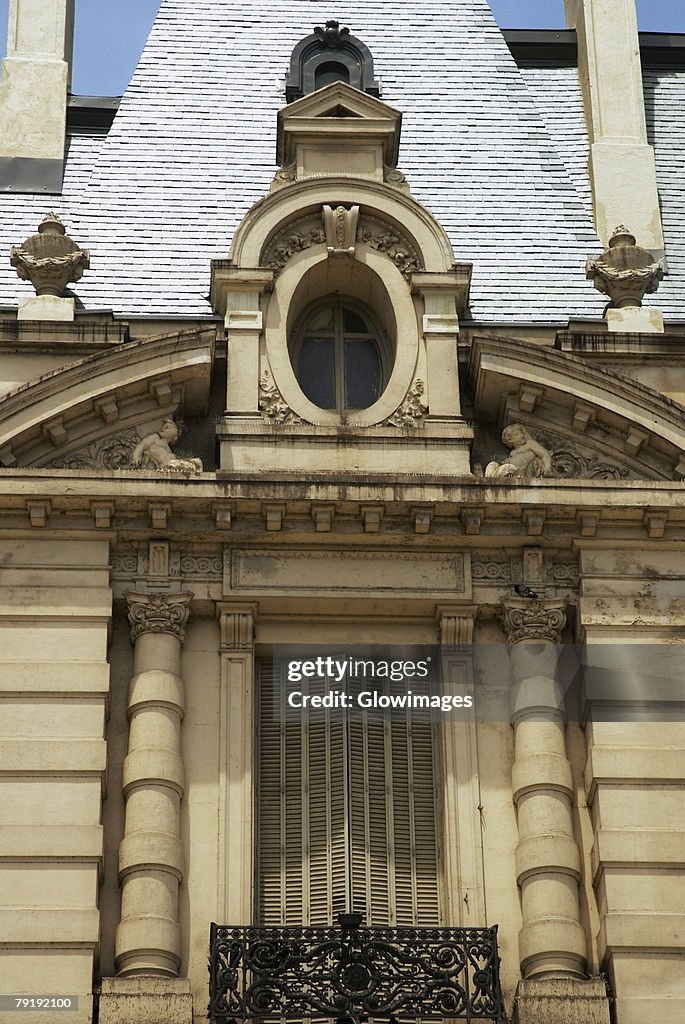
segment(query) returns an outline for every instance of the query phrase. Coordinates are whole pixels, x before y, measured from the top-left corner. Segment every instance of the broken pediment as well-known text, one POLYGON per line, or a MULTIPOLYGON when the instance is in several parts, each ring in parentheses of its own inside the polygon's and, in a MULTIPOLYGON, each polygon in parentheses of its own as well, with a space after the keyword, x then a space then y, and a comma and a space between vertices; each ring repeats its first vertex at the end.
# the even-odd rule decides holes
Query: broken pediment
POLYGON ((402 115, 387 104, 342 82, 335 82, 290 104, 278 113, 277 162, 283 167, 293 167, 293 180, 330 175, 349 175, 380 181, 384 181, 384 168, 396 168, 398 160, 402 115))
MULTIPOLYGON (((595 480, 671 480, 685 477, 685 409, 662 394, 613 372, 557 351, 510 339, 475 338, 471 355, 470 374, 473 388, 476 431, 473 453, 473 470, 495 479, 517 476, 516 472, 498 471, 496 467, 511 464, 511 451, 522 466, 528 449, 518 448, 505 433, 515 424, 549 456, 538 460, 544 471, 527 473, 527 462, 520 476, 595 480)), ((537 464, 531 456, 530 466, 537 464)))

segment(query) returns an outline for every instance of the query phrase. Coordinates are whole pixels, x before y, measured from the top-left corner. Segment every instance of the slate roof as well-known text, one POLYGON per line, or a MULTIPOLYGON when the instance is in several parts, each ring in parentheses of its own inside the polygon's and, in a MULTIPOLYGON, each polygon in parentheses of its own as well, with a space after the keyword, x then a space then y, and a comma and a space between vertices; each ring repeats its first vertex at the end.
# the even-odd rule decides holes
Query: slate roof
POLYGON ((74 132, 69 135, 66 142, 66 157, 63 194, 61 196, 0 193, 0 255, 0 306, 16 306, 18 297, 35 295, 30 284, 21 282, 9 264, 8 256, 11 246, 19 243, 35 231, 46 213, 54 211, 63 219, 69 233, 79 215, 83 196, 106 139, 102 133, 74 132))
MULTIPOLYGON (((661 284, 657 293, 645 297, 644 305, 661 309, 666 320, 672 322, 685 322, 685 69, 651 67, 643 70, 643 80, 648 139, 655 147, 656 170, 666 248, 668 275, 661 284)), ((583 119, 582 102, 576 68, 526 68, 521 72, 577 191, 587 208, 591 210, 591 196, 587 164, 588 138, 583 119)))
MULTIPOLYGON (((87 308, 112 308, 118 316, 208 316, 209 260, 227 255, 232 234, 251 205, 266 193, 275 170, 276 111, 284 104, 284 79, 293 45, 333 14, 328 0, 196 0, 163 0, 155 25, 107 139, 72 139, 64 197, 59 203, 40 197, 0 196, 0 252, 26 237, 50 206, 62 212, 70 234, 92 252, 92 269, 74 289, 87 308), (94 169, 88 185, 84 182, 89 162, 94 169)), ((338 0, 333 13, 372 49, 384 100, 404 113, 400 163, 414 194, 447 229, 458 261, 473 261, 472 314, 480 322, 564 323, 569 317, 601 317, 605 300, 583 279, 586 256, 601 250, 590 217, 581 107, 574 70, 519 71, 485 0, 451 3, 447 19, 444 0, 416 0, 410 5, 394 0, 338 0)), ((0 304, 13 305, 22 291, 31 294, 8 267, 0 263, 0 304)), ((655 89, 659 104, 674 101, 668 89, 655 89)))

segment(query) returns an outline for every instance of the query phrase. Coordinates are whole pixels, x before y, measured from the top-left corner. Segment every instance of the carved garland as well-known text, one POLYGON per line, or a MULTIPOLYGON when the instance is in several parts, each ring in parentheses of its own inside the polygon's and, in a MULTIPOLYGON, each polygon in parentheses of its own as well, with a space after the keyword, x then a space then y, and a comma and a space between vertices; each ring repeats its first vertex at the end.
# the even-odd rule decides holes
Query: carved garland
MULTIPOLYGON (((401 230, 376 218, 365 216, 360 219, 357 234, 357 241, 365 243, 375 250, 385 254, 397 267, 405 278, 409 279, 412 274, 422 269, 421 257, 415 246, 401 230)), ((273 237, 262 252, 261 265, 270 268, 278 275, 293 255, 317 245, 326 243, 326 236, 321 217, 317 215, 310 215, 289 225, 273 237)))
POLYGON ((404 400, 397 410, 388 418, 384 421, 384 425, 398 427, 416 427, 421 425, 428 411, 428 407, 423 403, 423 397, 425 390, 424 382, 420 379, 416 379, 404 400))
POLYGON ((275 425, 294 424, 301 424, 305 422, 302 418, 295 414, 285 401, 278 387, 269 372, 265 371, 260 379, 259 400, 259 408, 264 419, 275 425))

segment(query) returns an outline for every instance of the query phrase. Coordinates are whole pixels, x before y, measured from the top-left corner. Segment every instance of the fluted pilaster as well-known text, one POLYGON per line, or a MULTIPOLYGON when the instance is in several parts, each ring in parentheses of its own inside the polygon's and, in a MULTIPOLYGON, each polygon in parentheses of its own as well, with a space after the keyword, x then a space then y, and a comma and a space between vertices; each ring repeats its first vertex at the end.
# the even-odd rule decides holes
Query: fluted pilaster
POLYGON ((221 602, 217 607, 221 637, 220 651, 221 663, 219 833, 219 866, 218 919, 226 921, 249 921, 253 919, 254 863, 254 803, 253 780, 254 750, 254 642, 256 605, 221 602))
MULTIPOLYGON (((475 713, 472 707, 446 717, 441 729, 444 782, 442 786, 446 890, 449 920, 464 926, 477 925, 486 920, 480 788, 475 713)), ((447 605, 438 607, 438 633, 441 646, 441 673, 443 692, 473 695, 472 643, 477 608, 470 606, 447 605)))

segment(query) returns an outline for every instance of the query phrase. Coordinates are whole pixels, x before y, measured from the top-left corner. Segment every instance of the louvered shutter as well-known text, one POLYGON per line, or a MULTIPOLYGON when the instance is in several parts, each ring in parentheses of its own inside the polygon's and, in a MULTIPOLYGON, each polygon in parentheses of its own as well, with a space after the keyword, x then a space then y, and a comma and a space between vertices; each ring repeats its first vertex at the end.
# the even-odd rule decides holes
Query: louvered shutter
MULTIPOLYGON (((369 926, 435 924, 439 922, 434 727, 427 721, 376 712, 346 717, 341 711, 303 713, 296 718, 285 714, 285 686, 274 675, 271 661, 259 663, 259 762, 257 766, 259 918, 261 924, 333 924, 342 910, 360 910, 369 926)), ((306 693, 326 693, 324 681, 308 680, 306 693)), ((351 684, 354 693, 366 685, 356 679, 351 684)))

